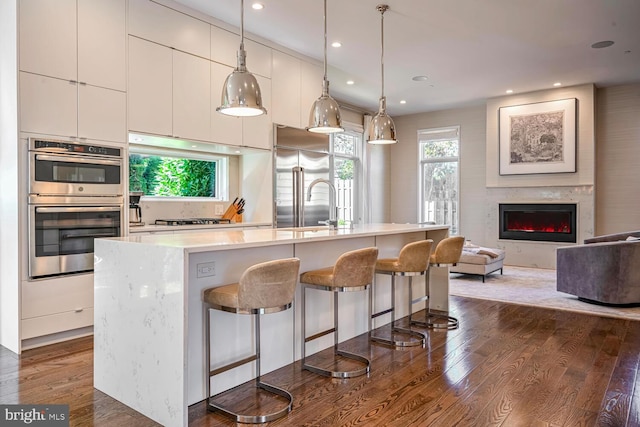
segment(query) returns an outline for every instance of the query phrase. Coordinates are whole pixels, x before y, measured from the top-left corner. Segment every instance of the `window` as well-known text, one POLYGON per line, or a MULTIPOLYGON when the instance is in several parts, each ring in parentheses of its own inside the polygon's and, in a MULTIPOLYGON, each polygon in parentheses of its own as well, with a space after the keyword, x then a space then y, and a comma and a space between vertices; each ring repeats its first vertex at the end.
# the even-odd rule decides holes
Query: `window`
POLYGON ((459 234, 459 221, 458 217, 459 195, 459 127, 431 129, 418 131, 420 171, 420 222, 433 222, 437 224, 445 224, 450 226, 450 234, 455 235, 459 234))
POLYGON ((338 218, 339 224, 343 225, 355 222, 355 218, 357 218, 357 196, 359 192, 360 176, 360 169, 359 148, 363 140, 362 133, 350 130, 341 133, 333 134, 331 138, 331 142, 333 181, 338 194, 338 218))
POLYGON ((226 158, 204 153, 193 153, 185 151, 160 150, 143 147, 130 146, 129 163, 129 191, 141 191, 146 196, 179 197, 201 197, 223 199, 222 173, 226 166, 226 158))

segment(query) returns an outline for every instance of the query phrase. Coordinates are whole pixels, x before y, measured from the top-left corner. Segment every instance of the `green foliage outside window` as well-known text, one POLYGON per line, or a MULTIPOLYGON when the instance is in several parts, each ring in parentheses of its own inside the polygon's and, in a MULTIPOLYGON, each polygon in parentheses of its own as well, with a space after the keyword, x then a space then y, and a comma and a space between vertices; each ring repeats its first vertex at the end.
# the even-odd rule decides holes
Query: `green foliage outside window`
POLYGON ((157 196, 210 197, 215 197, 216 162, 190 159, 130 154, 129 159, 130 191, 141 191, 144 195, 157 196))

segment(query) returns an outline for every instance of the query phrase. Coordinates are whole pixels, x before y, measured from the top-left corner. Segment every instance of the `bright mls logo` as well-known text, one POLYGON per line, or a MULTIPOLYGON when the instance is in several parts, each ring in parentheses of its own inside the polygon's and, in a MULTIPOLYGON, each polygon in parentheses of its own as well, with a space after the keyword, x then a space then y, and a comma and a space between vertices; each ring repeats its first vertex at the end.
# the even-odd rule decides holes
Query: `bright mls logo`
POLYGON ((42 427, 69 427, 69 405, 0 405, 0 426, 3 427, 23 426, 28 425, 42 427))

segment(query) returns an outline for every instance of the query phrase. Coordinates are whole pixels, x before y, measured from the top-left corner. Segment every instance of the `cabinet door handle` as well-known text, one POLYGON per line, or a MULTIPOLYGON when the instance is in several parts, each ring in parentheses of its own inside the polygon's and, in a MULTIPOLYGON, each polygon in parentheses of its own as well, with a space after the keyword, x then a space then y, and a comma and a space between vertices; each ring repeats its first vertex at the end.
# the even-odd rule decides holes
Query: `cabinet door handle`
POLYGON ((87 82, 77 82, 81 85, 86 86, 87 84, 87 82))
POLYGON ((69 80, 69 82, 73 84, 77 84, 79 82, 75 80, 69 80))
POLYGON ((82 308, 76 308, 74 311, 77 313, 84 311, 84 309, 82 308))

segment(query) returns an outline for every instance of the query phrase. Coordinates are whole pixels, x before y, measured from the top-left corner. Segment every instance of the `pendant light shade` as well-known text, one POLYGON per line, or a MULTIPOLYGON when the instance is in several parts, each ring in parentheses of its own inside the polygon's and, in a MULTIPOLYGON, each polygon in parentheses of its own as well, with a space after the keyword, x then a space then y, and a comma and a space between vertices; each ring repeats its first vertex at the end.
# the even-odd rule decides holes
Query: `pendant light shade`
POLYGON ((221 106, 215 110, 221 113, 227 115, 244 117, 249 116, 255 116, 266 114, 266 109, 263 107, 260 88, 254 75, 249 72, 246 67, 246 52, 244 49, 244 0, 241 0, 241 41, 237 56, 237 66, 231 74, 226 78, 222 91, 221 102, 221 106))
POLYGON ((311 132, 328 134, 344 131, 341 120, 340 112, 338 104, 329 94, 329 82, 327 78, 327 0, 324 0, 324 71, 322 95, 314 102, 310 112, 309 125, 306 129, 311 132))
POLYGON ((391 117, 386 112, 386 98, 384 95, 384 13, 389 9, 388 5, 378 5, 376 9, 381 13, 381 75, 382 87, 378 113, 373 118, 369 127, 368 143, 373 144, 392 144, 397 143, 395 125, 391 117))

